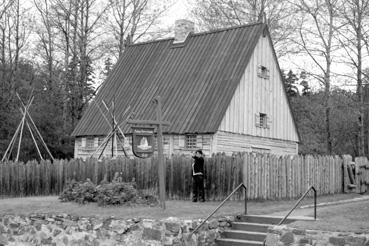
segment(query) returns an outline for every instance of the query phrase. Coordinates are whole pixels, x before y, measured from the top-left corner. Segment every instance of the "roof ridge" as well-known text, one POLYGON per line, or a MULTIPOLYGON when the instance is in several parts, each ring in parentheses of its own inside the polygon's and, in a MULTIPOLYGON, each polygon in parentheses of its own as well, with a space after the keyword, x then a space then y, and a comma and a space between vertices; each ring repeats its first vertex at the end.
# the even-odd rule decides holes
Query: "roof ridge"
POLYGON ((240 25, 228 27, 220 28, 212 30, 200 32, 198 33, 192 33, 192 36, 198 36, 210 34, 219 32, 228 31, 233 29, 237 29, 241 28, 250 27, 256 25, 261 25, 264 23, 260 22, 254 22, 256 23, 252 23, 240 25))
MULTIPOLYGON (((236 29, 254 26, 257 25, 262 25, 265 23, 259 22, 254 22, 256 23, 252 23, 234 26, 221 28, 195 33, 191 32, 189 36, 199 36, 211 34, 236 29)), ((129 46, 127 47, 144 45, 159 42, 163 42, 167 41, 174 40, 174 37, 169 37, 171 38, 166 38, 162 39, 152 40, 136 43, 128 45, 129 46)))

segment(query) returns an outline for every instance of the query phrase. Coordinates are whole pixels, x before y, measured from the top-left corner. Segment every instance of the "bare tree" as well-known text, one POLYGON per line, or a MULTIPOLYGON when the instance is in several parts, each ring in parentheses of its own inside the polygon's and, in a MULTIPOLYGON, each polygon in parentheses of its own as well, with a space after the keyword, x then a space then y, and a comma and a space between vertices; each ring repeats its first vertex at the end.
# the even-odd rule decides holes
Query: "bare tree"
POLYGON ((307 72, 315 78, 323 85, 325 94, 325 120, 326 136, 327 152, 332 154, 332 139, 330 125, 331 104, 330 100, 331 86, 331 79, 332 73, 331 68, 334 56, 332 55, 338 48, 333 38, 337 31, 336 24, 337 13, 335 7, 338 3, 338 0, 325 0, 321 2, 317 1, 300 0, 295 4, 296 10, 299 14, 299 20, 298 37, 290 40, 297 45, 301 52, 307 55, 315 65, 316 70, 307 72))
POLYGON ((38 33, 41 48, 44 53, 42 56, 46 62, 47 66, 47 72, 48 76, 47 81, 47 86, 49 90, 52 90, 52 84, 56 82, 54 76, 55 76, 54 72, 55 68, 54 60, 56 55, 55 52, 55 42, 56 36, 55 27, 53 23, 52 17, 52 13, 50 7, 49 0, 34 0, 35 7, 36 7, 39 13, 40 17, 41 24, 36 31, 37 35, 38 33))
POLYGON ((101 37, 104 33, 101 20, 109 6, 108 4, 102 5, 98 0, 53 0, 47 1, 35 0, 35 4, 40 14, 42 22, 43 28, 46 32, 39 34, 41 45, 46 55, 45 57, 48 64, 49 80, 59 82, 63 95, 63 119, 65 132, 69 132, 73 127, 82 114, 83 110, 91 95, 92 91, 91 83, 93 74, 92 67, 93 62, 101 57, 101 53, 99 49, 104 41, 101 37), (56 65, 62 69, 63 73, 58 73, 58 76, 54 75, 52 69, 56 65))
POLYGON ((346 0, 339 8, 342 26, 339 32, 338 40, 339 40, 342 48, 345 52, 346 56, 346 63, 347 63, 356 70, 355 76, 357 101, 359 105, 359 112, 358 123, 359 127, 358 142, 358 153, 361 157, 365 155, 365 127, 364 123, 365 115, 365 111, 363 87, 363 76, 368 78, 368 74, 363 73, 363 62, 366 56, 368 58, 369 50, 368 36, 369 26, 369 0, 346 0), (365 46, 367 51, 365 54, 365 46))
POLYGON ((17 86, 18 81, 17 80, 18 71, 21 52, 26 42, 29 32, 26 24, 27 20, 21 16, 26 15, 26 10, 20 7, 20 3, 19 0, 8 0, 0 4, 0 43, 1 55, 0 59, 1 65, 2 93, 7 92, 7 96, 9 100, 13 96, 17 86))
POLYGON ((291 8, 292 4, 286 0, 234 0, 199 0, 193 11, 194 16, 202 26, 209 30, 225 27, 240 25, 258 22, 263 22, 267 24, 271 32, 272 39, 278 56, 284 56, 288 51, 286 42, 288 38, 294 31, 294 13, 291 8))
MULTIPOLYGON (((109 25, 109 29, 113 34, 113 39, 114 41, 109 48, 113 54, 116 54, 119 58, 123 52, 126 45, 133 43, 146 37, 150 36, 151 32, 158 24, 160 18, 167 9, 167 7, 153 6, 155 5, 149 4, 149 0, 125 0, 121 1, 115 0, 109 0, 110 4, 109 15, 107 18, 109 25)), ((161 34, 165 36, 165 33, 161 34)))

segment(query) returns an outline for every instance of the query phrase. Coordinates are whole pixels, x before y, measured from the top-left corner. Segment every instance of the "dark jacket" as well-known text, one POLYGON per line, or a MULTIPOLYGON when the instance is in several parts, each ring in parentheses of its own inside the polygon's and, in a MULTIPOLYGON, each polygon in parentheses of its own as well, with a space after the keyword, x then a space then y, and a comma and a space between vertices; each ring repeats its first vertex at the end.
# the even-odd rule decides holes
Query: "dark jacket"
POLYGON ((204 164, 204 158, 202 157, 193 156, 194 162, 192 166, 192 173, 193 177, 195 175, 205 175, 204 164))

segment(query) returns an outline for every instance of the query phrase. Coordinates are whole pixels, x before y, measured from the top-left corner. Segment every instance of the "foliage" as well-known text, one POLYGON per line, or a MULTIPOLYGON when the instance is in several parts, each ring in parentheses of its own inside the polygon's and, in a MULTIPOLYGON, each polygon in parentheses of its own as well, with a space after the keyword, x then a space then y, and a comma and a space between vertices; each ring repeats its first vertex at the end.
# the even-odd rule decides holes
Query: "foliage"
POLYGON ((96 199, 97 191, 95 185, 88 179, 84 182, 78 182, 74 180, 73 180, 67 184, 66 188, 64 189, 62 193, 59 197, 59 199, 63 202, 73 201, 78 203, 83 204, 87 202, 94 202, 96 199))
MULTIPOLYGON (((323 91, 319 91, 314 93, 312 92, 307 95, 299 95, 289 98, 301 140, 299 147, 299 152, 302 154, 329 154, 327 148, 325 141, 326 131, 324 124, 325 111, 324 106, 325 95, 323 91)), ((349 154, 354 156, 358 156, 357 147, 357 140, 358 128, 357 124, 358 110, 355 100, 355 94, 344 90, 336 89, 331 92, 331 101, 332 105, 331 118, 331 123, 332 146, 333 154, 349 154)))
POLYGON ((288 97, 293 97, 298 95, 299 93, 298 89, 296 85, 299 78, 298 78, 296 74, 295 75, 291 69, 286 75, 282 70, 282 76, 284 80, 285 88, 286 92, 288 97))
POLYGON ((133 182, 130 183, 126 182, 121 182, 114 180, 112 182, 108 183, 104 180, 97 186, 92 183, 88 178, 85 182, 77 182, 73 180, 68 184, 59 197, 62 202, 67 202, 71 201, 83 204, 90 202, 97 202, 98 206, 115 205, 132 205, 136 204, 149 205, 157 205, 158 201, 156 197, 136 189, 136 184, 133 182))

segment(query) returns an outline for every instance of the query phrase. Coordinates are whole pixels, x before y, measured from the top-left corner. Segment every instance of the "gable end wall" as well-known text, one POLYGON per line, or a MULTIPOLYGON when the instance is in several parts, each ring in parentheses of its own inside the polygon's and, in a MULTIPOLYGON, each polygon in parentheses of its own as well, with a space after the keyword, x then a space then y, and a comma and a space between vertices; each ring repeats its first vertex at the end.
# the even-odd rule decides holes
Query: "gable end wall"
MULTIPOLYGON (((260 136, 267 145, 268 141, 276 143, 287 143, 288 146, 294 146, 293 152, 297 152, 297 145, 299 138, 292 114, 281 79, 279 67, 274 55, 272 45, 268 36, 264 37, 261 36, 243 76, 220 125, 217 136, 219 132, 237 134, 240 136, 234 138, 241 138, 250 140, 260 136), (268 117, 268 128, 257 127, 257 117, 260 113, 265 113, 268 117), (269 71, 269 78, 265 79, 258 76, 258 68, 260 65, 265 66, 269 71)), ((228 143, 222 143, 221 137, 216 139, 218 143, 215 147, 219 151, 226 144, 233 146, 237 146, 237 144, 231 144, 232 139, 228 139, 228 143)), ((248 148, 245 146, 250 146, 250 143, 243 143, 243 148, 248 148)))

